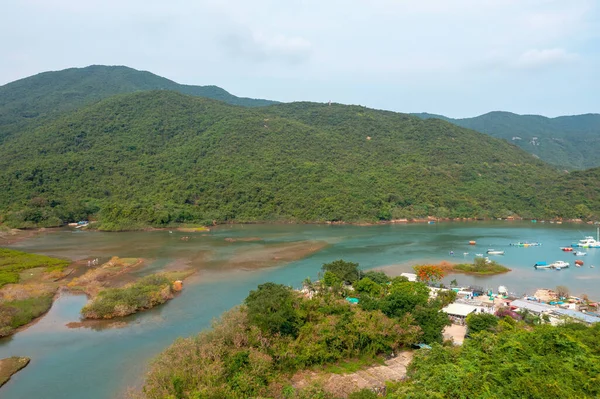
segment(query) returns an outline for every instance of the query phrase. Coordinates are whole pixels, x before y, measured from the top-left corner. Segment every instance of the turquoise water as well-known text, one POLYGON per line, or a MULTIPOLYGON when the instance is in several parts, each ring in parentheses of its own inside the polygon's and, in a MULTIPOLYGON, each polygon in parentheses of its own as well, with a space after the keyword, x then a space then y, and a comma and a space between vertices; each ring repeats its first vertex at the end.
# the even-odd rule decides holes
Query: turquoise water
POLYGON ((192 335, 209 326, 212 319, 241 302, 252 288, 265 281, 273 281, 298 287, 306 276, 315 279, 322 264, 341 258, 359 263, 363 269, 382 267, 391 272, 411 271, 412 265, 421 261, 472 261, 474 253, 484 253, 489 248, 506 251, 506 255, 491 257, 514 270, 507 274, 484 278, 453 274, 460 284, 475 284, 495 289, 502 284, 515 293, 532 293, 537 288, 567 285, 575 295, 585 293, 599 300, 600 249, 588 249, 584 267, 561 270, 534 270, 532 266, 536 261, 564 260, 573 264, 575 257, 559 250, 586 235, 596 235, 593 226, 497 222, 492 223, 443 223, 431 225, 333 226, 309 225, 258 225, 223 227, 207 234, 160 231, 152 232, 112 233, 62 231, 42 234, 12 246, 22 250, 77 259, 92 257, 145 257, 150 264, 138 274, 150 273, 175 262, 200 268, 200 272, 186 283, 182 294, 163 306, 126 319, 127 323, 123 328, 68 328, 65 324, 79 320, 79 311, 86 300, 84 296, 63 295, 56 302, 48 314, 28 329, 0 342, 0 358, 16 355, 31 357, 31 363, 0 390, 0 396, 7 399, 56 398, 80 398, 101 399, 122 397, 129 388, 139 387, 149 361, 177 338, 192 335), (264 261, 259 252, 274 245, 307 240, 328 242, 329 246, 303 259, 279 266, 254 270, 231 270, 228 263, 247 254, 248 264, 264 261), (542 241, 542 247, 520 248, 508 246, 511 241, 542 241), (239 238, 260 237, 262 241, 244 242, 227 242, 224 238, 239 238), (468 240, 477 240, 477 246, 468 246, 468 240), (180 241, 182 235, 190 236, 190 241, 180 241))

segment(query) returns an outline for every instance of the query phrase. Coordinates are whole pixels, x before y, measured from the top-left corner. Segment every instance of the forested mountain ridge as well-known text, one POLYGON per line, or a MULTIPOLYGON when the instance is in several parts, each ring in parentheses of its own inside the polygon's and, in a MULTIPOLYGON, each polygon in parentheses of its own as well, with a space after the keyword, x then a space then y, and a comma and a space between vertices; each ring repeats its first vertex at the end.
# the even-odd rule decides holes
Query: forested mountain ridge
POLYGON ((424 119, 436 118, 445 120, 460 126, 478 131, 514 143, 526 151, 535 155, 546 162, 563 169, 573 170, 600 166, 600 114, 587 114, 549 118, 537 115, 520 115, 508 112, 501 112, 497 111, 471 118, 455 119, 439 115, 424 113, 412 114, 424 119))
POLYGON ((59 71, 45 72, 0 86, 0 142, 6 136, 31 124, 38 125, 63 112, 73 110, 114 95, 149 90, 170 90, 190 95, 210 98, 233 104, 250 107, 271 105, 277 103, 273 101, 237 97, 216 86, 201 86, 183 85, 145 71, 141 71, 123 66, 113 66, 93 65, 82 68, 72 68, 59 71))
POLYGON ((0 144, 0 213, 5 223, 14 226, 55 225, 95 215, 105 228, 116 229, 184 223, 279 221, 317 222, 334 221, 374 221, 405 217, 504 217, 515 214, 527 217, 577 217, 580 210, 596 214, 600 209, 598 198, 575 187, 568 198, 546 196, 548 188, 565 178, 562 174, 509 143, 438 120, 422 120, 413 116, 355 106, 302 103, 282 104, 264 108, 246 108, 163 90, 119 95, 65 114, 39 127, 22 131, 0 144))

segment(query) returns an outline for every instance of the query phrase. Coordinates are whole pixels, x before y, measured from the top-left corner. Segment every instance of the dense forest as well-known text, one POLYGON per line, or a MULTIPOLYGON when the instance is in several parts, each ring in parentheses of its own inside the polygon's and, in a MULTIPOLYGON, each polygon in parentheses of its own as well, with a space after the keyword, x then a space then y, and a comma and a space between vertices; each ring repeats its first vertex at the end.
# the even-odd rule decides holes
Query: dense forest
POLYGON ((5 137, 21 130, 46 123, 51 117, 66 111, 74 110, 117 94, 154 90, 170 90, 190 95, 214 99, 228 103, 248 107, 263 106, 277 103, 273 101, 237 97, 216 86, 201 86, 183 85, 145 71, 140 71, 123 66, 110 66, 95 65, 82 68, 72 68, 60 71, 46 72, 0 86, 0 144, 5 137))
POLYGON ((413 114, 425 119, 436 118, 445 120, 457 125, 491 135, 491 136, 504 139, 537 156, 546 162, 562 169, 571 170, 600 167, 600 114, 588 114, 550 118, 537 115, 519 115, 508 112, 491 112, 486 114, 471 118, 455 119, 427 113, 413 114))
POLYGON ((600 207, 595 171, 573 174, 581 184, 571 184, 570 175, 559 172, 509 143, 435 119, 424 120, 409 115, 336 104, 296 103, 275 105, 264 108, 246 108, 163 90, 119 95, 64 114, 37 127, 26 129, 5 140, 0 146, 0 213, 5 224, 16 227, 54 226, 91 217, 99 219, 104 229, 127 229, 183 223, 282 221, 311 222, 343 221, 356 222, 432 216, 484 218, 518 216, 529 218, 596 218, 600 207))
MULTIPOLYGON (((442 329, 451 323, 441 308, 456 298, 454 291, 441 291, 432 299, 427 286, 420 282, 409 282, 403 277, 390 278, 380 272, 359 273, 358 264, 339 260, 323 266, 323 277, 320 282, 305 281, 303 292, 297 292, 279 284, 265 283, 250 292, 243 305, 224 314, 212 329, 193 337, 178 340, 153 362, 142 392, 133 396, 146 399, 162 398, 201 399, 239 398, 336 399, 328 372, 333 364, 342 371, 359 369, 386 356, 394 356, 424 342, 431 345, 418 350, 408 368, 407 379, 388 383, 384 396, 389 399, 414 398, 420 399, 439 398, 592 398, 600 395, 600 388, 596 382, 600 363, 600 351, 597 341, 600 337, 600 323, 592 327, 568 322, 559 326, 544 324, 541 320, 512 312, 513 316, 486 314, 472 314, 467 317, 468 336, 461 347, 442 341, 442 329), (302 384, 302 378, 317 374, 313 384, 302 384)), ((367 388, 350 394, 348 399, 375 399, 381 396, 367 388)))

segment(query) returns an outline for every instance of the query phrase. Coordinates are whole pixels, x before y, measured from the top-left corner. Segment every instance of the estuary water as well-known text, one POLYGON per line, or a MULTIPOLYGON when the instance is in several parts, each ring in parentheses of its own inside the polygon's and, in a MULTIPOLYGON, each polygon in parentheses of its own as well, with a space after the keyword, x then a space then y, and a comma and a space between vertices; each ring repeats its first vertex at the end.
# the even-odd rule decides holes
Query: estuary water
POLYGON ((103 399, 124 397, 128 390, 141 386, 149 361, 177 338, 191 336, 210 326, 211 320, 243 301, 248 292, 263 282, 272 281, 298 287, 306 277, 316 278, 322 264, 338 259, 358 262, 363 270, 382 267, 391 273, 410 272, 415 264, 445 260, 453 262, 472 261, 476 253, 485 253, 488 248, 505 251, 505 255, 490 257, 511 268, 511 273, 488 277, 476 277, 457 274, 446 278, 446 283, 455 277, 462 286, 474 284, 496 290, 499 284, 518 294, 533 293, 536 288, 554 288, 558 285, 567 285, 573 294, 587 294, 594 299, 600 299, 600 249, 587 249, 583 267, 560 270, 533 270, 534 262, 564 260, 573 264, 576 257, 559 249, 596 232, 594 226, 520 222, 451 223, 364 226, 332 225, 247 225, 220 227, 208 233, 186 233, 165 231, 112 233, 63 230, 43 233, 11 246, 16 249, 77 260, 97 257, 104 261, 113 256, 145 258, 147 266, 136 273, 143 275, 165 268, 194 267, 199 272, 186 281, 182 294, 161 307, 129 317, 115 329, 103 325, 81 328, 69 328, 66 324, 79 321, 79 311, 86 301, 84 296, 63 294, 40 321, 23 331, 0 341, 0 357, 25 356, 32 358, 30 365, 14 376, 0 391, 0 397, 8 399, 57 399, 74 398, 103 399), (523 248, 508 245, 518 241, 541 241, 543 246, 523 248), (313 250, 306 250, 306 242, 315 243, 313 250), (470 240, 476 240, 476 246, 469 245, 470 240))

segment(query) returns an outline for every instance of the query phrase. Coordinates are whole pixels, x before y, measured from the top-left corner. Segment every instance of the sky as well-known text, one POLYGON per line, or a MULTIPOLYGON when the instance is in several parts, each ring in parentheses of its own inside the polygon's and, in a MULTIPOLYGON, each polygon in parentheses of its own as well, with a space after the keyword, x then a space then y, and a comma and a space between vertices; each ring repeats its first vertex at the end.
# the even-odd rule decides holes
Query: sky
POLYGON ((122 65, 151 72, 184 84, 220 86, 235 95, 284 101, 329 101, 403 112, 428 112, 454 117, 470 117, 496 110, 552 116, 600 112, 600 0, 200 0, 3 0, 0 30, 0 85, 41 72, 95 64, 122 65))

